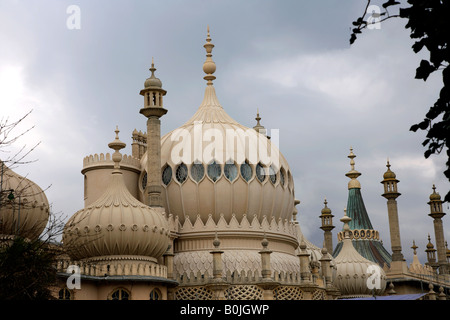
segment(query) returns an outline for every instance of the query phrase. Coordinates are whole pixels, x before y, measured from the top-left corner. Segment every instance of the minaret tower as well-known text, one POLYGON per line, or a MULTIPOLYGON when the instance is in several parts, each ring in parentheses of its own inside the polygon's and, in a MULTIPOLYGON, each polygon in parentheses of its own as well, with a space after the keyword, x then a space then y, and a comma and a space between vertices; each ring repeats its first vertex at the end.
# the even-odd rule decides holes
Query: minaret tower
POLYGON ((437 262, 436 264, 436 249, 434 249, 434 245, 431 242, 431 238, 429 234, 428 235, 428 243, 426 246, 427 249, 425 250, 427 257, 427 264, 432 267, 434 272, 437 272, 438 264, 437 262))
POLYGON ((146 80, 144 86, 146 87, 139 92, 144 98, 144 108, 140 109, 140 113, 147 117, 147 184, 144 198, 144 202, 151 207, 162 207, 162 199, 161 195, 162 191, 161 178, 161 123, 160 118, 168 112, 163 106, 163 96, 167 93, 162 87, 162 83, 159 79, 155 77, 154 73, 156 70, 152 57, 152 64, 150 69, 151 73, 151 77, 146 80))
POLYGON ((384 185, 384 193, 381 195, 387 199, 388 219, 389 223, 391 244, 392 254, 392 263, 391 270, 396 267, 397 263, 399 268, 404 261, 405 269, 402 271, 406 271, 406 266, 406 262, 402 253, 399 222, 398 215, 397 203, 396 198, 401 195, 398 191, 397 187, 398 181, 394 172, 390 170, 391 166, 388 159, 386 167, 387 169, 383 176, 383 181, 380 182, 384 185))
POLYGON ((322 226, 320 227, 324 232, 324 237, 325 247, 327 250, 327 252, 333 252, 332 230, 336 227, 333 224, 332 218, 335 217, 331 214, 332 210, 327 207, 327 201, 325 198, 324 203, 324 208, 322 209, 320 217, 322 222, 322 226))
POLYGON ((445 214, 442 208, 442 202, 441 197, 436 191, 435 185, 433 185, 433 193, 429 196, 430 201, 428 203, 430 206, 430 212, 429 216, 434 219, 434 227, 436 244, 437 256, 437 262, 439 266, 439 270, 440 274, 447 274, 449 270, 448 269, 445 244, 444 233, 443 227, 442 218, 445 214))

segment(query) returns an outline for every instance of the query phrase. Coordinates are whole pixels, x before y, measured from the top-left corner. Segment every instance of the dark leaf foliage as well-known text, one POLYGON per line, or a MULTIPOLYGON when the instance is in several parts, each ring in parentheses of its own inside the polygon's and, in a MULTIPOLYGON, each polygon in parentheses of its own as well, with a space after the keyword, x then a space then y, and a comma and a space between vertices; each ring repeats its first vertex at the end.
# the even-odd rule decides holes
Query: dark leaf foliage
POLYGON ((5 242, 0 243, 0 300, 46 300, 53 299, 49 286, 56 283, 56 270, 54 266, 56 251, 50 248, 47 243, 44 243, 40 240, 29 240, 19 237, 15 237, 10 244, 5 242))
MULTIPOLYGON (((410 38, 416 41, 411 48, 416 54, 425 48, 429 53, 429 59, 421 61, 416 70, 415 78, 426 81, 433 72, 442 71, 443 86, 438 98, 426 114, 424 120, 411 126, 410 130, 414 132, 420 129, 427 131, 426 139, 421 144, 428 149, 424 152, 425 159, 434 154, 439 154, 446 148, 447 160, 444 175, 450 180, 450 84, 450 72, 449 68, 450 56, 449 42, 450 38, 450 0, 408 0, 405 8, 399 8, 399 15, 389 15, 387 8, 400 5, 400 2, 389 0, 382 4, 387 16, 381 22, 390 18, 399 17, 407 20, 405 28, 410 29, 410 38)), ((354 43, 361 31, 367 27, 366 12, 372 0, 368 0, 364 14, 353 22, 352 33, 350 37, 350 44, 354 43)), ((450 203, 450 190, 443 199, 450 203)))

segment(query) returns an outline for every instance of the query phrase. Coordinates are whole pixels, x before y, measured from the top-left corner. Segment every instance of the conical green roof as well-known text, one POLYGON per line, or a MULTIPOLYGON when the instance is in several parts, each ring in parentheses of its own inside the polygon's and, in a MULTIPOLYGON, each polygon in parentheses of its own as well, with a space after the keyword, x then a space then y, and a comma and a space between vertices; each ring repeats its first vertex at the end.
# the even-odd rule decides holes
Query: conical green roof
MULTIPOLYGON (((349 194, 348 192, 347 211, 346 215, 352 219, 349 223, 349 226, 352 231, 357 230, 364 230, 364 234, 378 234, 378 231, 374 230, 365 206, 361 192, 361 186, 357 178, 357 177, 361 175, 354 167, 354 158, 356 157, 351 150, 349 157, 351 160, 351 171, 346 174, 351 180, 348 186, 349 194)), ((383 267, 386 263, 389 267, 392 260, 392 256, 384 247, 379 237, 353 237, 352 242, 355 248, 363 257, 376 263, 383 267)), ((336 246, 333 253, 333 257, 337 257, 342 248, 343 243, 341 240, 336 246)))

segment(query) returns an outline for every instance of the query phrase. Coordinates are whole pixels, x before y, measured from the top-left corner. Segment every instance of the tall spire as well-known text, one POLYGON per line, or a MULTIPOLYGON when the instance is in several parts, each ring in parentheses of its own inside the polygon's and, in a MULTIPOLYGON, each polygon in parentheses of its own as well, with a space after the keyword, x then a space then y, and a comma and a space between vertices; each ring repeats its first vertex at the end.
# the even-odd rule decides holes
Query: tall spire
POLYGON ((212 59, 212 49, 214 48, 214 44, 211 43, 210 33, 209 29, 209 25, 207 28, 207 36, 206 41, 208 41, 204 44, 204 48, 205 48, 207 53, 206 56, 207 57, 205 63, 204 61, 203 70, 206 74, 206 76, 204 76, 204 79, 207 80, 207 85, 212 85, 213 83, 212 81, 216 79, 217 78, 213 75, 216 70, 216 66, 214 61, 212 59))
POLYGON ((391 166, 388 159, 386 164, 387 170, 384 174, 381 182, 384 186, 384 193, 381 195, 387 199, 388 219, 390 232, 391 244, 392 256, 392 260, 396 266, 391 265, 391 271, 394 268, 404 268, 401 270, 406 270, 406 263, 403 256, 402 252, 400 232, 400 227, 398 214, 398 210, 396 198, 402 195, 398 192, 397 183, 400 181, 396 179, 396 175, 390 168, 391 166))
POLYGON ((147 172, 147 184, 145 188, 145 195, 144 200, 146 204, 152 207, 163 208, 161 193, 162 193, 161 174, 161 123, 160 118, 168 112, 168 110, 164 108, 163 99, 167 92, 162 87, 162 82, 153 75, 155 70, 153 57, 152 60, 152 65, 150 69, 152 76, 145 81, 145 88, 140 91, 140 93, 144 98, 144 107, 140 109, 140 113, 144 115, 147 119, 147 167, 145 168, 147 172))
MULTIPOLYGON (((353 148, 350 148, 350 153, 348 156, 350 159, 351 170, 345 175, 352 180, 348 184, 347 216, 352 219, 347 223, 352 231, 351 237, 354 247, 364 258, 377 263, 382 267, 386 265, 390 266, 392 258, 388 251, 384 247, 380 239, 379 232, 373 228, 361 194, 361 186, 357 178, 362 174, 355 169, 355 163, 354 159, 356 156, 353 152, 353 148)), ((345 232, 344 230, 338 233, 338 239, 339 241, 333 252, 333 256, 336 257, 339 253, 343 246, 343 241, 345 232)))

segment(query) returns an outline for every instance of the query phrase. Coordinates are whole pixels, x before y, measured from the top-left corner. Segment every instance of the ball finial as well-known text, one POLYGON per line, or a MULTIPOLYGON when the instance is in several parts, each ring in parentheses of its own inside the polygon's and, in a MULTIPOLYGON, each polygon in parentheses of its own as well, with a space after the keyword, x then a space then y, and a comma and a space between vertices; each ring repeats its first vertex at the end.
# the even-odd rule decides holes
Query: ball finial
POLYGON ((123 142, 119 140, 119 130, 117 125, 115 131, 116 135, 115 140, 109 143, 108 146, 115 151, 112 156, 112 160, 114 161, 114 169, 119 169, 120 167, 119 163, 120 163, 122 159, 122 154, 118 151, 120 150, 124 148, 125 148, 126 144, 123 142))
POLYGON ((208 41, 204 44, 204 48, 205 48, 207 53, 206 56, 207 57, 205 63, 204 61, 203 70, 206 74, 203 79, 207 80, 207 85, 213 85, 212 81, 216 79, 217 78, 213 75, 216 70, 216 66, 214 61, 212 59, 212 49, 214 48, 214 44, 211 43, 210 33, 209 30, 209 25, 207 28, 207 36, 206 41, 208 41))

